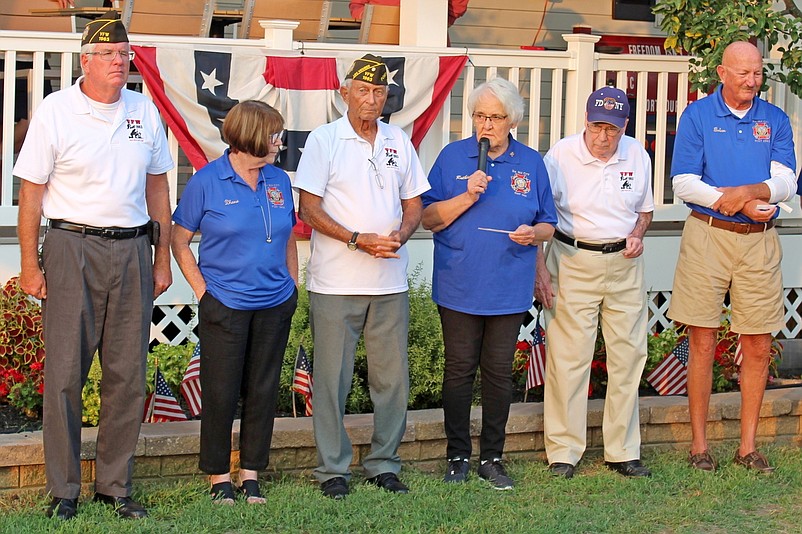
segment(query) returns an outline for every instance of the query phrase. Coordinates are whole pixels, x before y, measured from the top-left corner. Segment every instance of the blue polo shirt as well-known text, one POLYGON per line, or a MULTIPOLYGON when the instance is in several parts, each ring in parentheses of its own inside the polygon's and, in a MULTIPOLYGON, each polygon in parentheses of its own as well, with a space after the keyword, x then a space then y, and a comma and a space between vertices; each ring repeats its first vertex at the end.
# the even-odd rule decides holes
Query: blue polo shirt
MULTIPOLYGON (((511 240, 507 234, 477 230, 482 227, 513 231, 522 224, 532 225, 543 222, 556 225, 557 217, 547 172, 541 156, 536 151, 510 138, 509 150, 494 160, 488 159, 487 173, 493 178, 477 202, 446 228, 434 234, 434 260, 432 297, 437 304, 450 309, 475 315, 503 315, 526 311, 532 306, 537 247, 520 245, 511 240)), ((430 190, 422 195, 424 206, 460 195, 467 190, 467 178, 477 169, 478 148, 475 136, 447 145, 440 153, 429 175, 430 190)))
MULTIPOLYGON (((773 160, 792 169, 796 168, 793 135, 788 117, 781 109, 757 97, 754 98, 752 106, 743 118, 736 117, 726 105, 721 94, 722 85, 713 94, 689 105, 681 117, 675 141, 671 172, 672 176, 689 173, 701 176, 703 182, 714 187, 736 186, 760 183, 770 178, 770 165, 773 160)), ((742 213, 727 217, 717 211, 691 203, 686 203, 690 208, 720 219, 748 223, 755 222, 742 213)))
POLYGON ((173 221, 190 231, 201 233, 198 264, 210 294, 229 308, 241 310, 253 310, 270 308, 285 302, 294 292, 295 286, 287 268, 286 250, 295 220, 294 208, 290 180, 286 173, 272 165, 263 166, 255 191, 232 169, 227 149, 224 154, 201 169, 189 180, 173 215, 173 221))

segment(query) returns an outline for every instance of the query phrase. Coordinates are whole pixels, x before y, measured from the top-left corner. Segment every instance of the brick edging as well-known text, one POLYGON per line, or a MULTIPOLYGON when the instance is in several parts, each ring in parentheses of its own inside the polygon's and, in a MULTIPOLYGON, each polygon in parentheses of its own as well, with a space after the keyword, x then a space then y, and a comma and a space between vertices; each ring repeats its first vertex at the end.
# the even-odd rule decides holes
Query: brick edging
MULTIPOLYGON (((136 451, 135 479, 174 478, 198 475, 199 421, 143 424, 136 451)), ((0 492, 39 490, 44 487, 42 432, 0 435, 0 492)), ((644 397, 639 400, 642 442, 643 448, 686 449, 690 441, 689 417, 686 397, 644 397)), ((278 418, 275 423, 269 471, 308 472, 317 465, 311 418, 278 418)), ((802 413, 802 387, 766 391, 757 435, 760 442, 802 444, 800 417, 802 413)), ((440 463, 444 460, 446 444, 441 409, 408 411, 407 427, 399 452, 404 462, 422 465, 440 463)), ((518 403, 511 406, 505 450, 506 456, 539 458, 544 456, 542 403, 518 403)), ((712 444, 739 439, 740 393, 712 394, 708 422, 708 439, 712 444)), ((345 424, 354 447, 354 464, 358 465, 369 449, 372 430, 372 414, 346 415, 345 424)), ((604 400, 589 400, 588 415, 588 447, 590 451, 602 449, 601 426, 604 400)), ((96 428, 83 428, 82 436, 83 479, 88 488, 94 477, 94 467, 96 428)), ((481 425, 481 406, 471 412, 471 436, 478 437, 481 425)), ((235 421, 233 438, 232 468, 238 463, 239 421, 235 421)))

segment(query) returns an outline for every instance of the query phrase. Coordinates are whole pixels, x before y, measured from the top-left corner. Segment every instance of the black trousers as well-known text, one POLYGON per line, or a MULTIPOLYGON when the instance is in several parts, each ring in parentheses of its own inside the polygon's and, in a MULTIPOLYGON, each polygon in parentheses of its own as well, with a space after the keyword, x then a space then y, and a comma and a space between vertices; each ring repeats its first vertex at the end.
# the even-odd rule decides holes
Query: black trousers
POLYGON ((505 431, 512 395, 512 364, 518 335, 523 319, 523 313, 491 316, 472 315, 437 306, 442 322, 445 351, 445 365, 443 385, 443 401, 445 430, 448 442, 447 458, 471 458, 470 415, 472 394, 477 368, 481 369, 482 428, 480 438, 480 460, 491 460, 502 456, 505 439, 505 431))
POLYGON ((297 290, 287 301, 275 307, 261 310, 236 310, 227 307, 207 292, 203 296, 199 304, 199 335, 201 346, 201 369, 202 407, 199 468, 209 474, 224 474, 230 471, 232 427, 239 399, 242 398, 240 437, 240 468, 251 470, 263 470, 268 464, 281 370, 292 319, 297 303, 297 290))

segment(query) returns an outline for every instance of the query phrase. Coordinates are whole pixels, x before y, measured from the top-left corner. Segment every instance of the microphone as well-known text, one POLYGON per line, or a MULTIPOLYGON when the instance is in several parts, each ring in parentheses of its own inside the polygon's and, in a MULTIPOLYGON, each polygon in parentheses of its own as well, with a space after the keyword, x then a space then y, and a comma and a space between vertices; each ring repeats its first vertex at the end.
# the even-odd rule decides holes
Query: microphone
POLYGON ((486 173, 487 165, 487 159, 489 148, 490 141, 487 137, 482 137, 479 141, 478 169, 486 173))

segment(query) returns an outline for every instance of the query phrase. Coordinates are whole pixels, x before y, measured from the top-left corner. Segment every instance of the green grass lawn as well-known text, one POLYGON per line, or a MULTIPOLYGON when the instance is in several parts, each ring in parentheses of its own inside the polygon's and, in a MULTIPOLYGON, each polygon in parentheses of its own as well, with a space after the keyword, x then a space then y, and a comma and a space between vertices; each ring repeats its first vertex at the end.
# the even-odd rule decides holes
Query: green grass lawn
POLYGON ((0 533, 66 532, 83 533, 126 533, 367 532, 431 532, 636 533, 753 533, 802 532, 802 450, 795 448, 765 448, 777 471, 773 476, 760 476, 731 463, 734 446, 723 446, 713 451, 722 464, 715 474, 696 472, 687 467, 684 452, 645 453, 644 460, 654 472, 651 479, 629 480, 606 469, 599 458, 583 461, 572 481, 550 477, 543 463, 532 461, 508 462, 508 471, 516 481, 516 489, 506 492, 495 491, 473 474, 466 485, 446 485, 440 481, 441 473, 427 473, 405 467, 401 478, 412 488, 409 495, 394 495, 365 484, 360 475, 351 480, 352 493, 342 502, 324 498, 310 479, 288 476, 265 483, 268 505, 248 505, 240 501, 233 507, 212 506, 207 496, 207 482, 201 478, 179 482, 137 484, 134 496, 149 508, 150 518, 140 521, 120 520, 106 507, 92 503, 80 504, 78 516, 64 525, 44 517, 45 498, 0 496, 0 533))

